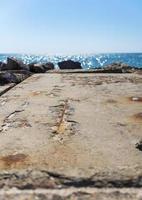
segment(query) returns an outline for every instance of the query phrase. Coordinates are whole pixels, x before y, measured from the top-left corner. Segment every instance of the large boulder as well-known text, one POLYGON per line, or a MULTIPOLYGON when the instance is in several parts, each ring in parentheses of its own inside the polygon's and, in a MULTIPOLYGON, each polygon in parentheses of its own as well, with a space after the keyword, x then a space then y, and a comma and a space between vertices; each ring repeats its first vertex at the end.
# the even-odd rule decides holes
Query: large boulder
POLYGON ((49 63, 46 63, 43 65, 46 71, 50 70, 54 70, 55 68, 54 64, 51 62, 47 62, 49 63))
POLYGON ((4 71, 7 70, 7 66, 6 63, 1 63, 0 67, 0 71, 4 71))
POLYGON ((7 72, 1 72, 0 75, 0 85, 4 85, 10 83, 18 83, 18 79, 17 78, 13 73, 7 72))
POLYGON ((6 71, 15 75, 17 79, 17 83, 20 83, 21 82, 32 75, 33 74, 29 71, 25 70, 8 70, 6 71))
POLYGON ((29 77, 29 75, 27 74, 18 73, 14 73, 15 77, 16 75, 17 81, 16 83, 19 83, 23 81, 29 77))
POLYGON ((58 65, 60 69, 82 69, 81 64, 80 62, 77 62, 70 60, 67 61, 59 62, 58 65))
POLYGON ((9 58, 8 56, 7 60, 7 64, 5 64, 1 65, 1 71, 10 70, 29 70, 29 67, 26 65, 20 60, 18 60, 14 58, 9 58))
POLYGON ((45 73, 46 69, 45 69, 43 64, 29 64, 29 66, 30 72, 37 73, 45 73))

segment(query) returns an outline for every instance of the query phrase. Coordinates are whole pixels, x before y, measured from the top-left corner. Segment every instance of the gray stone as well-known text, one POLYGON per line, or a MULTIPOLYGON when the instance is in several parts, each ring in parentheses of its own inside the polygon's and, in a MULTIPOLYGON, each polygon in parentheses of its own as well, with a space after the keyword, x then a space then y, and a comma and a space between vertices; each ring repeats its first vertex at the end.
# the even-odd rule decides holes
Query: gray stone
POLYGON ((18 79, 17 78, 13 73, 7 72, 1 72, 0 75, 0 85, 2 85, 10 83, 18 83, 18 79))
POLYGON ((46 71, 50 70, 54 70, 55 68, 54 64, 50 62, 47 63, 43 65, 46 71))
POLYGON ((7 70, 7 66, 6 63, 1 63, 0 66, 0 71, 4 71, 7 70))
POLYGON ((23 73, 25 72, 21 73, 15 73, 13 74, 17 77, 18 83, 19 83, 23 81, 32 75, 28 73, 23 73))
POLYGON ((2 72, 3 71, 8 70, 29 70, 29 67, 26 65, 20 60, 18 60, 14 58, 9 58, 8 56, 7 60, 7 64, 3 64, 1 67, 2 72))
POLYGON ((60 69, 82 69, 81 64, 80 62, 77 62, 70 60, 67 61, 59 62, 58 65, 60 69))
POLYGON ((30 64, 29 67, 31 72, 36 73, 45 73, 46 70, 45 69, 43 64, 30 64))
POLYGON ((132 72, 133 67, 128 65, 124 63, 113 63, 109 65, 108 64, 105 68, 104 66, 104 70, 103 68, 104 72, 111 73, 124 73, 128 72, 126 73, 132 72))
MULTIPOLYGON (((23 70, 6 70, 8 71, 3 71, 2 74, 9 74, 8 78, 9 77, 11 74, 12 78, 13 76, 17 79, 16 80, 12 82, 16 83, 20 83, 21 82, 32 75, 33 74, 29 71, 23 70)), ((9 78, 8 81, 8 82, 6 80, 5 84, 8 83, 10 83, 9 82, 9 78)), ((7 75, 6 76, 7 78, 7 75)))

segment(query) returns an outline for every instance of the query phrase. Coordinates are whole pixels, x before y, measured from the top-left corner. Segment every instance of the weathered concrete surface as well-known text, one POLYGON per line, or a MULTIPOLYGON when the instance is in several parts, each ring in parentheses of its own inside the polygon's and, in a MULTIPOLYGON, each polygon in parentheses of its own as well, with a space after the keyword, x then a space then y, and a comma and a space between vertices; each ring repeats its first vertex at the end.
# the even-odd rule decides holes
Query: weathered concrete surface
POLYGON ((4 95, 0 97, 0 158, 0 186, 16 187, 27 188, 41 187, 41 188, 77 186, 78 187, 86 186, 107 187, 138 187, 142 186, 142 152, 134 146, 142 139, 142 79, 141 75, 131 74, 89 74, 85 73, 71 74, 42 74, 34 75, 12 89, 4 95), (28 169, 38 172, 31 173, 25 178, 28 169), (21 170, 25 170, 21 176, 21 170), (47 173, 47 178, 44 174, 47 173), (36 173, 36 180, 34 177, 36 173))
POLYGON ((15 189, 7 190, 1 190, 0 193, 0 199, 3 200, 10 200, 8 199, 17 200, 64 200, 109 200, 141 200, 142 198, 142 193, 141 189, 100 189, 84 188, 80 189, 72 188, 68 189, 48 190, 39 189, 33 190, 23 190, 25 191, 18 190, 14 188, 15 189))

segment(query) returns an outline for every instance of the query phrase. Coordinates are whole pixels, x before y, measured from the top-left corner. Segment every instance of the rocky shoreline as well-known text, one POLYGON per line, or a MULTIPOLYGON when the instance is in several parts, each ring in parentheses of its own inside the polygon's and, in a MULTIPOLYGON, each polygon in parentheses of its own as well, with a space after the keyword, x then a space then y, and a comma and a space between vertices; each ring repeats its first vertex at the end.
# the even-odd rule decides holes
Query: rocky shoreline
MULTIPOLYGON (((65 61, 61 62, 58 63, 58 70, 56 69, 54 64, 50 62, 42 64, 38 63, 32 63, 28 65, 24 64, 21 60, 16 60, 18 59, 8 57, 6 63, 0 62, 0 85, 4 85, 6 84, 13 83, 17 84, 21 82, 30 76, 35 73, 45 73, 52 70, 52 71, 69 70, 83 70, 83 69, 80 62, 77 62, 70 60, 65 61)), ((104 68, 91 69, 87 70, 87 72, 100 73, 137 73, 141 74, 142 73, 142 69, 127 65, 128 64, 117 62, 119 63, 113 63, 104 67, 104 68)))

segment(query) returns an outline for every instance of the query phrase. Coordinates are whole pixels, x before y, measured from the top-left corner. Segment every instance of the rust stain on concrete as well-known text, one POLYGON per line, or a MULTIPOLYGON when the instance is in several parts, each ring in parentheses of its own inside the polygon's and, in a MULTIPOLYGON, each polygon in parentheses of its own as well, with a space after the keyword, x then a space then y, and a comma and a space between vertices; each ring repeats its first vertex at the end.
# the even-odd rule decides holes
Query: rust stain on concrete
POLYGON ((46 92, 46 91, 35 91, 31 93, 30 94, 29 96, 37 97, 35 96, 40 97, 42 95, 49 96, 51 94, 46 92))
POLYGON ((68 108, 68 100, 66 100, 63 106, 62 112, 58 123, 57 122, 57 127, 56 134, 63 134, 65 131, 66 127, 65 118, 64 120, 65 116, 65 113, 68 108))
POLYGON ((131 102, 135 102, 142 103, 142 97, 136 96, 131 96, 133 97, 128 97, 128 100, 131 102))
POLYGON ((32 96, 37 96, 41 95, 41 91, 34 91, 36 92, 32 92, 32 96))
POLYGON ((117 101, 113 99, 108 99, 106 102, 106 103, 115 104, 117 103, 117 101))
POLYGON ((119 102, 123 104, 129 104, 138 103, 142 103, 142 97, 138 95, 134 96, 124 96, 119 98, 119 102))
POLYGON ((0 158, 0 165, 4 166, 3 167, 3 168, 8 169, 16 168, 24 165, 25 162, 28 156, 24 154, 20 153, 22 154, 19 153, 19 154, 10 155, 4 156, 0 158))
POLYGON ((133 104, 142 103, 142 97, 138 95, 134 96, 122 96, 117 99, 117 101, 112 99, 108 100, 107 99, 107 103, 117 103, 125 105, 126 103, 126 105, 129 104, 133 104))
POLYGON ((32 127, 30 123, 25 119, 22 119, 18 122, 20 123, 16 126, 20 128, 27 127, 32 127))
POLYGON ((138 113, 132 116, 133 120, 135 120, 137 122, 142 122, 142 112, 138 113))

